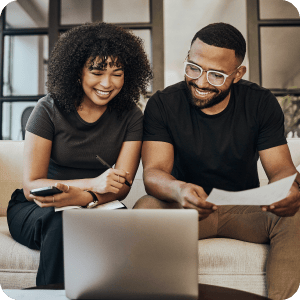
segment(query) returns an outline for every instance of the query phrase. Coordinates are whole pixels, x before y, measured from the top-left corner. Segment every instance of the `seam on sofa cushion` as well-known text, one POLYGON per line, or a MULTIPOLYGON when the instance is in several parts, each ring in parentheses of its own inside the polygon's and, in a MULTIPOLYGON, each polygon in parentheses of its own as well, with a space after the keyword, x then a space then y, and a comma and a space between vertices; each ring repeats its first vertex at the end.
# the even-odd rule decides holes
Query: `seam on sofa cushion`
POLYGON ((241 276, 246 276, 250 275, 253 276, 262 275, 266 275, 266 272, 256 273, 231 273, 233 272, 229 273, 224 272, 220 271, 222 272, 214 272, 198 273, 198 275, 221 275, 238 276, 236 275, 241 276))
POLYGON ((11 273, 37 273, 37 270, 29 270, 13 269, 0 269, 0 272, 11 273))

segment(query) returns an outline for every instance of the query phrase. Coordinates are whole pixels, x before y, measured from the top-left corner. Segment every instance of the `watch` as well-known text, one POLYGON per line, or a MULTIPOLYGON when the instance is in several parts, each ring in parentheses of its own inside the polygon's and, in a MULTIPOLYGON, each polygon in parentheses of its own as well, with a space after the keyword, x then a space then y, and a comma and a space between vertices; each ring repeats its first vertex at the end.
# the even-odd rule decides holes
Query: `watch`
POLYGON ((93 192, 89 190, 83 190, 91 194, 93 198, 93 201, 87 204, 86 206, 82 206, 82 208, 86 208, 90 209, 95 207, 97 206, 99 202, 97 197, 94 192, 93 192))

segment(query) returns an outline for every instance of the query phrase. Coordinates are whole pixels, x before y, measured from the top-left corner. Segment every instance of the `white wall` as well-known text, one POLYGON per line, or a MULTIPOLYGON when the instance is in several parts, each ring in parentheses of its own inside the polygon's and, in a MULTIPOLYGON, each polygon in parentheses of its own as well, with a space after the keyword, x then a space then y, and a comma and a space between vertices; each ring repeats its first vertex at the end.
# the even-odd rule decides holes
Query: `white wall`
MULTIPOLYGON (((190 46, 190 42, 197 31, 208 24, 216 22, 223 22, 228 23, 236 27, 243 35, 247 42, 246 0, 164 0, 164 36, 165 42, 164 46, 165 56, 165 86, 173 84, 179 81, 183 80, 183 64, 190 46)), ((248 57, 246 53, 246 57, 243 64, 248 68, 248 57)), ((249 79, 248 74, 246 73, 243 79, 249 79)))

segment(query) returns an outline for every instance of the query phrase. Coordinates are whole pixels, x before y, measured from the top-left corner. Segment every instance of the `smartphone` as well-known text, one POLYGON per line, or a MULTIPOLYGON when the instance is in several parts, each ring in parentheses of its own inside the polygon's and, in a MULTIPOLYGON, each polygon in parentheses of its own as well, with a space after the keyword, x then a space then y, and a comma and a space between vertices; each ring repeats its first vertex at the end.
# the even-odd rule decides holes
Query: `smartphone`
POLYGON ((47 187, 39 188, 31 190, 30 192, 32 195, 39 196, 47 196, 56 194, 60 193, 64 192, 63 191, 59 189, 54 186, 49 186, 47 187))

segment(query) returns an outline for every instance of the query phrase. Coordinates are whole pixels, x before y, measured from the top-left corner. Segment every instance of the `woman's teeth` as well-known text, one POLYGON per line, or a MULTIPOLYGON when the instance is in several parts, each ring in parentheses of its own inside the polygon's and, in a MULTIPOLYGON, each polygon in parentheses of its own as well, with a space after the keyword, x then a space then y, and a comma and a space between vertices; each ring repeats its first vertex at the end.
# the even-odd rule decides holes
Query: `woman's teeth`
POLYGON ((102 96, 106 96, 110 94, 110 91, 105 92, 100 90, 96 90, 96 92, 97 94, 102 96))

